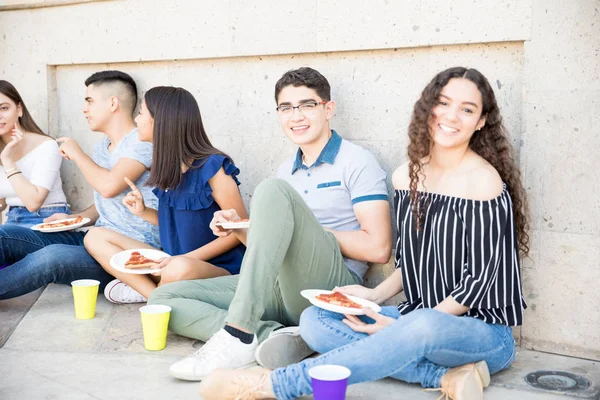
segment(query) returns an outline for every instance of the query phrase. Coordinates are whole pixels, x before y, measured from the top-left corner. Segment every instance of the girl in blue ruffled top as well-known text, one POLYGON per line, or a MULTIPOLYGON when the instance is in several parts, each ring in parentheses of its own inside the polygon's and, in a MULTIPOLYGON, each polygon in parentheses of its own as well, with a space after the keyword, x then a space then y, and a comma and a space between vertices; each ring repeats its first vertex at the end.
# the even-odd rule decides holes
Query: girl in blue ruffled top
POLYGON ((86 248, 105 270, 117 278, 106 286, 105 295, 108 300, 115 303, 144 302, 158 285, 177 281, 209 278, 239 273, 245 248, 233 235, 217 238, 208 227, 215 211, 234 208, 242 218, 247 218, 247 213, 238 188, 239 183, 237 176, 240 172, 228 155, 213 147, 204 129, 198 104, 192 94, 184 89, 172 87, 154 87, 146 93, 136 120, 140 140, 154 143, 151 174, 147 184, 155 187, 154 192, 159 200, 158 210, 145 206, 143 197, 135 185, 126 178, 132 190, 123 200, 126 207, 135 215, 159 227, 162 249, 172 257, 163 258, 157 268, 157 272, 151 275, 139 275, 120 272, 110 266, 110 257, 126 249, 153 248, 148 245, 107 229, 95 228, 86 235, 85 242, 86 248))

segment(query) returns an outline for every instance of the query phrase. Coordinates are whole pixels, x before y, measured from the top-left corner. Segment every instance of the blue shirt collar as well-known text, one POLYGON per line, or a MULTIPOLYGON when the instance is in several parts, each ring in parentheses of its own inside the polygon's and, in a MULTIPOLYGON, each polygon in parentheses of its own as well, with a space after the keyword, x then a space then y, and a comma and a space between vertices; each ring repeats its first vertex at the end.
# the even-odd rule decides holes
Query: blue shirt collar
POLYGON ((331 130, 332 135, 320 154, 316 160, 314 164, 307 168, 302 162, 302 158, 303 154, 300 148, 298 149, 296 157, 291 173, 292 175, 299 169, 306 169, 310 168, 315 167, 325 162, 331 164, 333 164, 341 146, 342 138, 337 134, 335 130, 331 130))

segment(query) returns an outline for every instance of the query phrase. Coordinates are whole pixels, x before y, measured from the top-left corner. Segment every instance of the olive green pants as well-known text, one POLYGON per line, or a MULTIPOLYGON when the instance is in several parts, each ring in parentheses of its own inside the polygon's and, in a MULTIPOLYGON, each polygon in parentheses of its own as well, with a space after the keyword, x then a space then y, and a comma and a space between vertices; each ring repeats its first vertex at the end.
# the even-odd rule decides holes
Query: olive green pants
POLYGON ((266 339, 270 332, 282 326, 298 325, 301 312, 311 304, 299 294, 303 289, 332 289, 333 287, 359 283, 360 279, 348 270, 334 235, 323 228, 296 190, 286 182, 278 179, 269 179, 258 185, 251 203, 251 227, 248 232, 247 248, 239 275, 171 283, 157 288, 150 297, 148 304, 163 304, 172 307, 169 328, 177 334, 206 341, 227 322, 257 334, 259 341, 266 339))

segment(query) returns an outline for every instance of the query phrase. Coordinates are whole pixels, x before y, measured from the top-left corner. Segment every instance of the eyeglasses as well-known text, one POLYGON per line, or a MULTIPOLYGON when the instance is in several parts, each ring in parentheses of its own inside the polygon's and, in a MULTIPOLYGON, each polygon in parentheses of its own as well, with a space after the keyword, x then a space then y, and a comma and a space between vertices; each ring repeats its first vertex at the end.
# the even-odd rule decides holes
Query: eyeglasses
POLYGON ((324 101, 318 102, 314 101, 310 101, 301 104, 297 106, 285 105, 278 106, 276 109, 280 115, 285 116, 290 116, 294 114, 294 109, 298 109, 302 114, 307 115, 312 113, 316 111, 318 105, 323 105, 328 103, 328 101, 324 101))

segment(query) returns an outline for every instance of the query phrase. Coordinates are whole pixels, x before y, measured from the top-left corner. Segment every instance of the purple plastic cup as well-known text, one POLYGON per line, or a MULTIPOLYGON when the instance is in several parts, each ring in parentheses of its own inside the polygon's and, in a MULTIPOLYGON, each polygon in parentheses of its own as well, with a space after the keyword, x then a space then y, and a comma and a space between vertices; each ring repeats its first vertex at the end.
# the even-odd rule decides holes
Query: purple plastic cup
POLYGON ((346 391, 348 383, 348 379, 351 374, 351 371, 345 367, 337 365, 322 365, 311 368, 308 373, 311 378, 314 400, 344 400, 346 397, 346 391))

